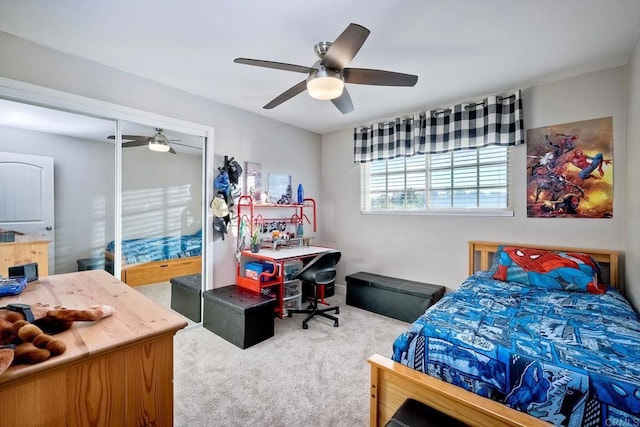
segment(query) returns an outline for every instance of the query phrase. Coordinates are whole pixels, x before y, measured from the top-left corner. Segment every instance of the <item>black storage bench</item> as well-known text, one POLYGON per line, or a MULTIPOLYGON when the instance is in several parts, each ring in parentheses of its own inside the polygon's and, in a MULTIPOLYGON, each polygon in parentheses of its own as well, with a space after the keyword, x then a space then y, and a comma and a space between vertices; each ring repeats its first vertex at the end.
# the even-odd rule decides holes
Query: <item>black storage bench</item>
POLYGON ((360 272, 346 276, 347 289, 346 304, 408 322, 413 322, 426 311, 426 309, 442 298, 445 292, 445 287, 436 285, 412 281, 364 272, 360 272))
POLYGON ((274 297, 261 295, 249 292, 235 285, 225 286, 204 292, 204 303, 203 326, 233 344, 243 349, 247 348, 274 336, 274 309, 277 301, 274 297))
POLYGON ((201 295, 202 283, 201 274, 195 274, 172 278, 170 279, 171 287, 171 308, 186 317, 195 322, 200 322, 201 318, 201 295))
POLYGON ((413 399, 406 399, 390 420, 385 425, 385 427, 466 427, 468 425, 436 410, 424 404, 413 399))

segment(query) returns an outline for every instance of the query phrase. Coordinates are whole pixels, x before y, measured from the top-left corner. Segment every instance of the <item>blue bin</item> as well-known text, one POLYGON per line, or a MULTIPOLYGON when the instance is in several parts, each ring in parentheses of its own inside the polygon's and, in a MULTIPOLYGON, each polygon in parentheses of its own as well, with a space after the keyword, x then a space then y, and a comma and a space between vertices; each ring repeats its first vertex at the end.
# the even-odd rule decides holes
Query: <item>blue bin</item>
MULTIPOLYGON (((261 273, 265 272, 269 273, 273 272, 274 267, 273 264, 266 262, 247 262, 245 265, 245 277, 255 280, 257 280, 261 273)), ((263 277, 262 279, 263 282, 266 281, 263 277)))

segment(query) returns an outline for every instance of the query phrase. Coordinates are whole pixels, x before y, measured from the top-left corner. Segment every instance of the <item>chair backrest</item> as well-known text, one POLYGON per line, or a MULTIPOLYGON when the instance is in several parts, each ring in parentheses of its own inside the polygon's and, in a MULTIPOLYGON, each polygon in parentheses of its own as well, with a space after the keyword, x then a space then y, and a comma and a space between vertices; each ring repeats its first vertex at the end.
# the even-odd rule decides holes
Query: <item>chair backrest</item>
POLYGON ((336 276, 336 266, 341 257, 341 252, 336 250, 332 250, 318 255, 294 276, 293 279, 300 279, 306 282, 312 282, 318 284, 328 284, 334 281, 336 276))

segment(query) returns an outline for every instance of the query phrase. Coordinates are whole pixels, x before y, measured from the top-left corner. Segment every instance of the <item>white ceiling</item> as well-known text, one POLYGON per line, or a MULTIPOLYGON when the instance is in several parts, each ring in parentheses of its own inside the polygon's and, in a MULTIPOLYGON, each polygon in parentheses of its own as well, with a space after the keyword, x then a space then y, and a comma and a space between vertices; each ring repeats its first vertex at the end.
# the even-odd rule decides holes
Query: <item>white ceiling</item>
MULTIPOLYGON (((115 121, 109 120, 48 108, 8 100, 0 98, 0 126, 4 126, 83 139, 99 142, 114 143, 114 140, 107 138, 115 133, 115 121)), ((177 153, 201 155, 203 138, 193 135, 189 135, 170 130, 163 130, 164 135, 170 140, 170 144, 177 153)), ((152 136, 156 133, 154 128, 137 123, 122 121, 123 134, 133 135, 152 136)), ((134 150, 142 150, 147 148, 141 147, 128 147, 134 150)))
POLYGON ((0 0, 0 30, 34 42, 258 114, 321 134, 402 114, 559 79, 627 63, 640 27, 640 0, 540 0, 530 1, 498 0, 326 0, 319 2, 292 0, 263 1, 237 0, 135 0, 84 1, 80 0, 0 0), (413 88, 347 85, 355 107, 354 112, 343 116, 329 101, 314 100, 304 92, 272 110, 263 110, 262 106, 305 77, 301 74, 232 63, 237 56, 311 66, 316 59, 312 46, 319 41, 332 41, 352 22, 366 26, 372 32, 350 66, 388 70, 419 75, 418 84, 413 88))

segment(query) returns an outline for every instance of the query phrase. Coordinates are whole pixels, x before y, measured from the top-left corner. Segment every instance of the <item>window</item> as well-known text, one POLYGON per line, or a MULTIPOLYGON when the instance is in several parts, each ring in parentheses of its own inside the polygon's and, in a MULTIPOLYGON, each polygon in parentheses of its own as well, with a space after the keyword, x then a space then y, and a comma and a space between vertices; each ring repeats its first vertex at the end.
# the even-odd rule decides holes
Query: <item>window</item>
POLYGON ((490 146, 481 148, 449 152, 441 154, 430 154, 375 161, 362 164, 362 213, 432 213, 512 215, 511 205, 510 154, 512 147, 498 146, 490 146))

